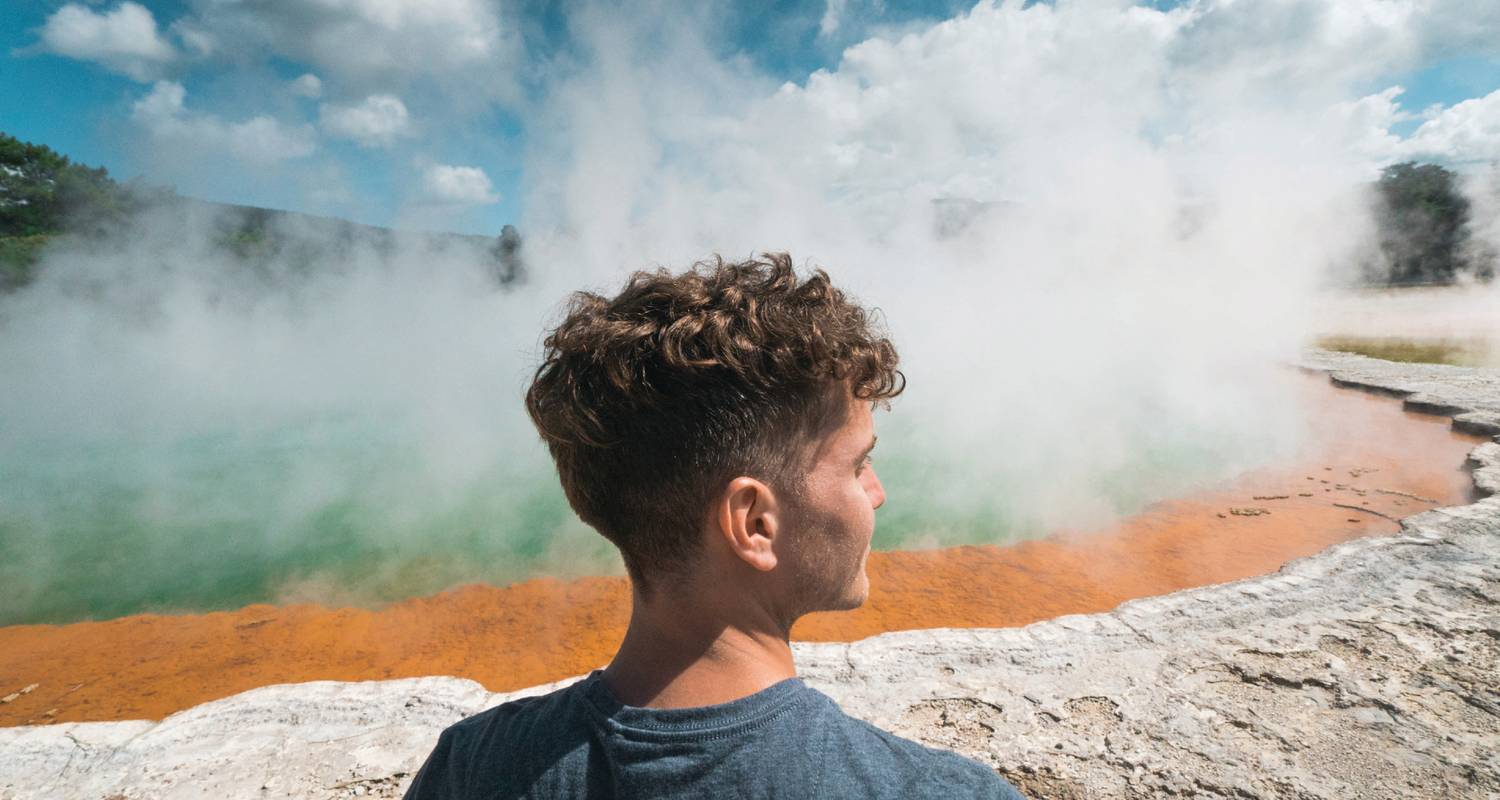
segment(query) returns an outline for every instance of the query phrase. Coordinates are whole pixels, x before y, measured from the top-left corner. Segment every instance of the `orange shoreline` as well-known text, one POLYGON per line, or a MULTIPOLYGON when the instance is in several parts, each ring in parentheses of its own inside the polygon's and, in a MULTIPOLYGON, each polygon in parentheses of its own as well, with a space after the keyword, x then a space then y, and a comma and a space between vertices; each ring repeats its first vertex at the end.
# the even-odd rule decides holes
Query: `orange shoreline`
MULTIPOLYGON (((1225 486, 1157 504, 1103 532, 1065 533, 1009 546, 971 546, 928 551, 871 553, 869 564, 872 592, 866 605, 853 612, 811 615, 798 624, 793 637, 811 641, 850 641, 893 630, 939 627, 1008 627, 1068 614, 1107 611, 1125 600, 1259 575, 1353 537, 1394 533, 1397 519, 1432 507, 1468 503, 1473 484, 1459 465, 1480 438, 1452 432, 1447 419, 1403 412, 1394 400, 1328 387, 1322 376, 1309 389, 1309 411, 1319 434, 1296 463, 1252 472, 1225 486), (1230 509, 1263 509, 1267 514, 1237 515, 1230 509)), ((622 577, 596 577, 565 581, 543 578, 503 587, 470 585, 373 609, 254 605, 232 611, 181 615, 136 615, 107 621, 0 627, 0 693, 8 695, 35 684, 32 690, 0 704, 0 725, 163 717, 179 710, 266 684, 317 680, 362 680, 437 675, 470 677, 493 691, 513 690, 578 674, 606 663, 623 633, 629 610, 629 588, 622 577)))

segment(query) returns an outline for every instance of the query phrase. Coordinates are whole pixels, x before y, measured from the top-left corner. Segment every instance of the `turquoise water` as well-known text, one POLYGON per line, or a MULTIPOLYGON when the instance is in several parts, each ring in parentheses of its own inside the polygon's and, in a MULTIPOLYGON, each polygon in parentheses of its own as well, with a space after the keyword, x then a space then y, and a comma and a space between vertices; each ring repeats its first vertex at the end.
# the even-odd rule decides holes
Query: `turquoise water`
MULTIPOLYGON (((172 440, 133 439, 33 441, 10 450, 0 472, 0 624, 108 618, 137 612, 227 609, 251 603, 304 601, 364 605, 433 593, 466 582, 507 583, 541 575, 572 576, 620 571, 611 546, 577 521, 567 507, 544 452, 529 438, 470 471, 465 480, 435 479, 421 433, 378 419, 327 416, 272 430, 182 436, 172 440)), ((1043 533, 1050 520, 1033 501, 1038 477, 1019 463, 1012 472, 965 462, 953 453, 924 446, 920 433, 898 418, 885 426, 875 461, 890 498, 878 516, 876 549, 1000 542, 1043 533)), ((1215 439, 1185 435, 1166 442, 1145 437, 1129 446, 1130 462, 1093 470, 1082 484, 1093 488, 1093 503, 1125 514, 1226 466, 1225 452, 1202 445, 1215 439)))
POLYGON ((256 602, 308 600, 365 604, 434 592, 459 583, 479 580, 510 582, 540 573, 559 574, 611 571, 613 559, 606 544, 576 522, 549 475, 500 459, 463 486, 434 487, 423 480, 413 446, 377 426, 328 422, 266 433, 200 436, 172 442, 38 443, 15 450, 0 471, 0 624, 106 618, 135 612, 220 609, 256 602))

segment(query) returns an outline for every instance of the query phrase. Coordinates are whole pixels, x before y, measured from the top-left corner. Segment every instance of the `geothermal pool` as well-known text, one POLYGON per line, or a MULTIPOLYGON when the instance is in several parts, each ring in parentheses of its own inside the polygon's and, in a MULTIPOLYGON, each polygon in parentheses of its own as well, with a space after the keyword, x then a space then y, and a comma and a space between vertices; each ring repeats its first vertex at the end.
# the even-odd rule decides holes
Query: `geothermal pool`
MULTIPOLYGON (((1445 418, 1405 413, 1393 399, 1333 388, 1322 375, 1295 378, 1311 433, 1294 458, 1148 507, 1116 524, 1095 530, 1064 530, 1009 546, 978 545, 871 553, 871 599, 857 612, 809 616, 793 633, 803 640, 852 640, 886 631, 917 628, 1015 626, 1064 614, 1108 610, 1124 600, 1256 575, 1350 538, 1395 532, 1398 518, 1436 506, 1468 503, 1473 484, 1461 464, 1480 438, 1454 433, 1445 418)), ((35 684, 32 690, 0 706, 0 724, 160 717, 209 700, 266 684, 321 679, 359 680, 442 674, 470 677, 499 692, 580 674, 605 662, 622 635, 628 612, 628 588, 621 577, 566 578, 544 577, 501 586, 473 584, 373 610, 312 604, 254 605, 213 613, 127 616, 109 621, 0 627, 0 688, 7 693, 35 684)))

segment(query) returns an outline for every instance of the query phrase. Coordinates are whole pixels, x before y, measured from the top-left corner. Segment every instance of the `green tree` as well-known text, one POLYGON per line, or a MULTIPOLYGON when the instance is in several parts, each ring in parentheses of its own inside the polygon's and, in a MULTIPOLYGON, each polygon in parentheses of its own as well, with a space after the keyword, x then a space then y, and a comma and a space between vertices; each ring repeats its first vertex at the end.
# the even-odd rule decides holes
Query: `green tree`
POLYGON ((1367 277, 1393 285, 1408 285, 1430 283, 1451 283, 1462 274, 1475 271, 1469 261, 1469 234, 1470 203, 1460 190, 1457 174, 1438 165, 1407 162, 1385 167, 1376 185, 1377 197, 1376 216, 1380 249, 1385 261, 1367 277))
POLYGON ((0 132, 0 236, 31 236, 61 232, 72 219, 112 218, 125 211, 128 204, 126 196, 103 168, 92 168, 78 164, 45 146, 28 143, 0 132))

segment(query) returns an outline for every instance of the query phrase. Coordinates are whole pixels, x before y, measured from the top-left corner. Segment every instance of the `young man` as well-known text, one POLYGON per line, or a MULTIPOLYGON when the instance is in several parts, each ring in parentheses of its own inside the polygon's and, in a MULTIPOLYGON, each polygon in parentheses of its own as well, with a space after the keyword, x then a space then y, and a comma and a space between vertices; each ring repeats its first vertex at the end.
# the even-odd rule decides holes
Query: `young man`
POLYGON ((875 443, 871 409, 905 387, 893 346, 820 270, 801 281, 784 253, 736 264, 705 263, 682 275, 637 273, 614 299, 578 292, 563 323, 545 340, 545 357, 526 396, 527 408, 556 463, 567 499, 582 519, 619 547, 632 582, 633 611, 623 643, 609 666, 562 690, 492 708, 446 729, 408 792, 407 798, 614 797, 1020 797, 992 770, 951 753, 926 748, 844 715, 831 699, 798 681, 788 638, 794 621, 808 612, 857 608, 869 592, 865 564, 883 489, 869 458, 875 443))

